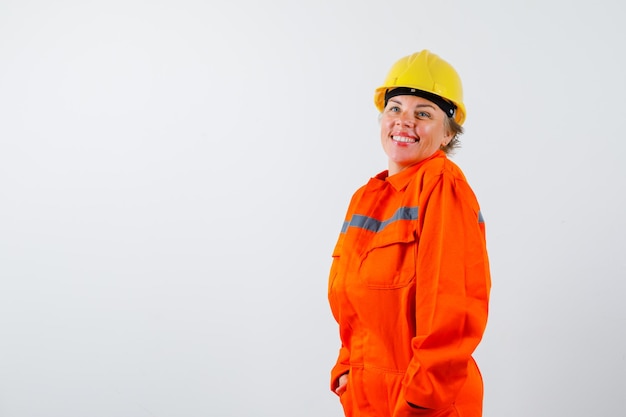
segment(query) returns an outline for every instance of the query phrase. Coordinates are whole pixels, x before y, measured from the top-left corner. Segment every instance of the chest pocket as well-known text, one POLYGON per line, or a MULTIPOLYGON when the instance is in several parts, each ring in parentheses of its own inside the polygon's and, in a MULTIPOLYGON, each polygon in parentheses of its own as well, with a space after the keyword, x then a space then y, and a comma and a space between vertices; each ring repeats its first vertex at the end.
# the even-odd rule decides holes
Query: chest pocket
POLYGON ((367 286, 373 289, 391 289, 404 287, 415 279, 416 271, 416 262, 417 242, 412 221, 402 221, 394 224, 377 233, 366 250, 361 257, 360 274, 363 278, 367 286))

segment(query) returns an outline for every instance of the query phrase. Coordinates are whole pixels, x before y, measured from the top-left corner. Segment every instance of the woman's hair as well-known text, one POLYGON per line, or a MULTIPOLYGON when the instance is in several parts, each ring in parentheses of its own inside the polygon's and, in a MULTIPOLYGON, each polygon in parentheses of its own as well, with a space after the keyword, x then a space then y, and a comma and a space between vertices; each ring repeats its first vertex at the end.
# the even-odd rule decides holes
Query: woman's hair
POLYGON ((447 145, 440 148, 448 155, 452 155, 455 151, 461 147, 459 137, 464 131, 463 127, 457 123, 453 117, 446 117, 444 121, 444 128, 452 134, 453 136, 447 145))

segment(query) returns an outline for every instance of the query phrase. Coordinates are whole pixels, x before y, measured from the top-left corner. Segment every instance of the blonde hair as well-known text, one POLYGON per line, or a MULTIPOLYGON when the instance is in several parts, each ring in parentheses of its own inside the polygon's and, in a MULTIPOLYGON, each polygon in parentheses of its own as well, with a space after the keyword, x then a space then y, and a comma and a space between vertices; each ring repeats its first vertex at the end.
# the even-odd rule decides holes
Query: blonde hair
POLYGON ((444 129, 449 132, 453 135, 452 139, 449 141, 447 145, 440 147, 448 156, 452 154, 461 147, 459 137, 464 131, 463 127, 457 123, 453 117, 446 117, 444 120, 444 129))

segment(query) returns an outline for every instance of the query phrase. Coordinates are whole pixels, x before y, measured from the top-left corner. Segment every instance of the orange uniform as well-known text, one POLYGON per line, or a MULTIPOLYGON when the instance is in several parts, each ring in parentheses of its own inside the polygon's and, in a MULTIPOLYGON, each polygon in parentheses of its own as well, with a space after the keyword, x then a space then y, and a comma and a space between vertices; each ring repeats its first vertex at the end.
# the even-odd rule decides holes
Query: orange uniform
POLYGON ((390 177, 383 171, 352 195, 344 225, 334 251, 329 281, 329 300, 333 315, 339 325, 341 347, 337 361, 331 372, 331 390, 336 389, 340 375, 348 373, 347 391, 340 396, 346 417, 370 417, 447 416, 478 417, 482 415, 483 384, 472 354, 482 337, 487 321, 490 280, 484 225, 477 200, 460 169, 440 150, 429 158, 390 177))

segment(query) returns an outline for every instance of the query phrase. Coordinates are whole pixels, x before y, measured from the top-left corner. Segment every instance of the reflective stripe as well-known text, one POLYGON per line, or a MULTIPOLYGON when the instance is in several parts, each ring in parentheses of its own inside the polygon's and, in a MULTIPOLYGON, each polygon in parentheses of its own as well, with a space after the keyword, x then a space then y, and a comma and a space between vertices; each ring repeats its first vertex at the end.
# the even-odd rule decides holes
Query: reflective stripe
POLYGON ((391 218, 382 221, 363 215, 353 215, 350 221, 345 221, 342 227, 341 233, 345 233, 349 227, 358 227, 376 233, 381 231, 388 225, 396 221, 405 220, 418 220, 418 207, 400 207, 391 218))
MULTIPOLYGON (((380 221, 370 217, 362 215, 353 215, 350 221, 345 221, 342 226, 341 233, 346 233, 348 227, 356 227, 365 229, 375 233, 382 231, 386 226, 393 222, 403 220, 418 220, 418 207, 400 207, 391 218, 383 221, 380 221)), ((478 211, 478 223, 480 224, 485 222, 481 211, 478 211)))

